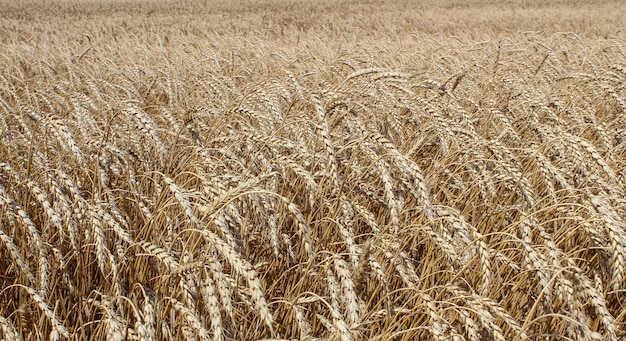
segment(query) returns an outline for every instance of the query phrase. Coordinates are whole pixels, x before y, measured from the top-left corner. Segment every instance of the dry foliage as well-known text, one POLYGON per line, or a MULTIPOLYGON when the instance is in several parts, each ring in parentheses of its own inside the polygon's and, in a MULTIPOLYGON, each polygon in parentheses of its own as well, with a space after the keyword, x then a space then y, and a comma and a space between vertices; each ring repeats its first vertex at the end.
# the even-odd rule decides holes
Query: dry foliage
POLYGON ((314 5, 301 1, 233 2, 67 0, 0 2, 0 339, 219 340, 288 339, 311 340, 618 340, 625 336, 626 244, 626 41, 623 21, 624 2, 525 2, 520 6, 498 2, 371 2, 321 1, 314 5))

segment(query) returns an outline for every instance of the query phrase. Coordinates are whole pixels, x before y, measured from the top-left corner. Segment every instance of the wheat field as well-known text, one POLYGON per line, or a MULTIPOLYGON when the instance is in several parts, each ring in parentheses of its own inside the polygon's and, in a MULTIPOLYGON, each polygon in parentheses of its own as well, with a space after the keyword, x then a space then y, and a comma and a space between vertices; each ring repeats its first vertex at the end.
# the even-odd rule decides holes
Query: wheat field
POLYGON ((621 340, 626 334, 626 6, 623 1, 454 1, 365 1, 239 0, 225 3, 214 0, 0 0, 0 339, 11 340, 514 340, 621 340))

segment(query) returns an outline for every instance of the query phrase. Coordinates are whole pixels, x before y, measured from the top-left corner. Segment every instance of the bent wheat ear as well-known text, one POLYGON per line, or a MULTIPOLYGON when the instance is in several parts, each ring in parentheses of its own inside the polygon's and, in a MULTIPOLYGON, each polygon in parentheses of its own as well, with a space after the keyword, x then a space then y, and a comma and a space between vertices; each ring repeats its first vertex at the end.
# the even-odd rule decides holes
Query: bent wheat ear
POLYGON ((613 286, 613 290, 618 291, 623 289, 624 283, 626 280, 626 242, 624 226, 624 220, 622 219, 609 209, 610 206, 602 198, 591 195, 590 200, 594 208, 600 215, 612 248, 611 266, 613 273, 611 280, 613 286))
POLYGON ((146 340, 152 340, 156 339, 156 324, 154 306, 155 296, 154 298, 155 293, 150 289, 141 286, 141 290, 144 298, 143 303, 141 309, 141 319, 143 323, 142 330, 146 340))
POLYGON ((4 246, 9 252, 10 256, 17 265, 27 280, 25 283, 28 284, 34 284, 35 278, 30 269, 29 265, 25 261, 18 248, 13 242, 12 238, 4 233, 0 227, 0 239, 4 245, 4 246))
POLYGON ((44 298, 38 294, 35 290, 29 287, 23 286, 19 286, 27 291, 33 301, 50 322, 52 326, 52 330, 50 334, 50 339, 57 340, 62 337, 68 340, 70 336, 67 329, 58 319, 56 315, 44 300, 44 298))
POLYGON ((181 302, 175 299, 170 297, 168 299, 176 310, 190 326, 194 330, 194 334, 198 336, 202 340, 210 340, 209 332, 204 328, 196 311, 193 310, 186 306, 181 302))
POLYGON ((328 289, 330 293, 331 304, 329 307, 333 322, 332 325, 338 334, 340 341, 349 341, 353 339, 351 334, 349 330, 349 326, 344 319, 341 313, 338 301, 340 292, 336 279, 330 268, 327 271, 328 289))
POLYGON ((332 139, 331 138, 325 109, 319 97, 314 95, 312 99, 315 111, 319 123, 317 131, 321 138, 324 144, 326 154, 330 180, 332 184, 331 188, 333 193, 339 189, 338 166, 332 139))
POLYGON ((206 311, 208 311, 210 319, 211 329, 213 333, 213 340, 223 340, 223 326, 218 298, 214 281, 210 275, 205 272, 203 279, 205 280, 201 284, 201 292, 206 311))
POLYGON ((163 144, 159 136, 157 131, 156 124, 144 111, 137 107, 130 105, 125 111, 126 114, 132 117, 134 117, 141 131, 152 140, 153 140, 161 157, 164 158, 167 152, 166 148, 163 144))
POLYGON ((22 339, 19 335, 12 322, 8 319, 4 317, 0 316, 0 329, 2 333, 3 338, 7 340, 22 340, 22 339))
POLYGON ((242 258, 242 255, 225 242, 219 236, 207 229, 202 230, 194 230, 206 238, 207 242, 217 250, 234 270, 246 280, 256 309, 262 319, 268 328, 273 331, 273 317, 267 305, 260 281, 255 271, 249 262, 242 258))
POLYGON ((5 210, 10 210, 14 211, 18 221, 24 226, 30 242, 34 245, 39 254, 38 261, 38 277, 39 291, 42 296, 46 297, 48 292, 48 287, 49 281, 47 253, 43 240, 38 229, 25 210, 10 197, 1 182, 0 184, 0 202, 5 210))

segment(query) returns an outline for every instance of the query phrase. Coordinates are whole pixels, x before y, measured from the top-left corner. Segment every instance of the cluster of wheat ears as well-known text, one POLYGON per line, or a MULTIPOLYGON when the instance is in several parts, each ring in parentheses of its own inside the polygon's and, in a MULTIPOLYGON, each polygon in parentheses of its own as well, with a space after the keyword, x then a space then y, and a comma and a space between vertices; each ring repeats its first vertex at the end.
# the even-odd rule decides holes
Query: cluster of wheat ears
MULTIPOLYGON (((375 20, 365 7, 345 16, 342 35, 331 28, 342 12, 329 7, 316 27, 296 6, 286 7, 289 18, 262 7, 243 14, 207 11, 199 20, 180 9, 194 6, 177 1, 166 15, 114 13, 100 17, 88 10, 99 3, 79 2, 74 9, 43 20, 17 8, 0 25, 0 339, 215 340, 293 339, 304 340, 617 340, 626 334, 626 39, 585 35, 611 28, 599 25, 581 33, 487 32, 471 20, 472 37, 434 36, 432 32, 405 33, 415 24, 400 6, 375 20), (392 21, 404 34, 377 31, 392 21), (479 42, 480 34, 493 37, 479 42)), ((445 28, 445 11, 436 23, 445 28)))

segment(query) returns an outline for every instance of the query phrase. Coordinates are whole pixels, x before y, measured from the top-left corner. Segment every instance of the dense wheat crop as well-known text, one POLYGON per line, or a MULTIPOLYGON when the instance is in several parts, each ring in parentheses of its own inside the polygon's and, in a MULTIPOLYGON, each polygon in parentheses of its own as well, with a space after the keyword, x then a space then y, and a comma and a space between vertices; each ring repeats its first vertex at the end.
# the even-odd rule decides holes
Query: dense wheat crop
POLYGON ((623 2, 528 2, 512 5, 503 1, 373 2, 321 1, 314 5, 302 1, 234 2, 63 0, 13 2, 0 0, 0 339, 217 340, 299 339, 303 340, 618 340, 626 335, 626 43, 623 2))

